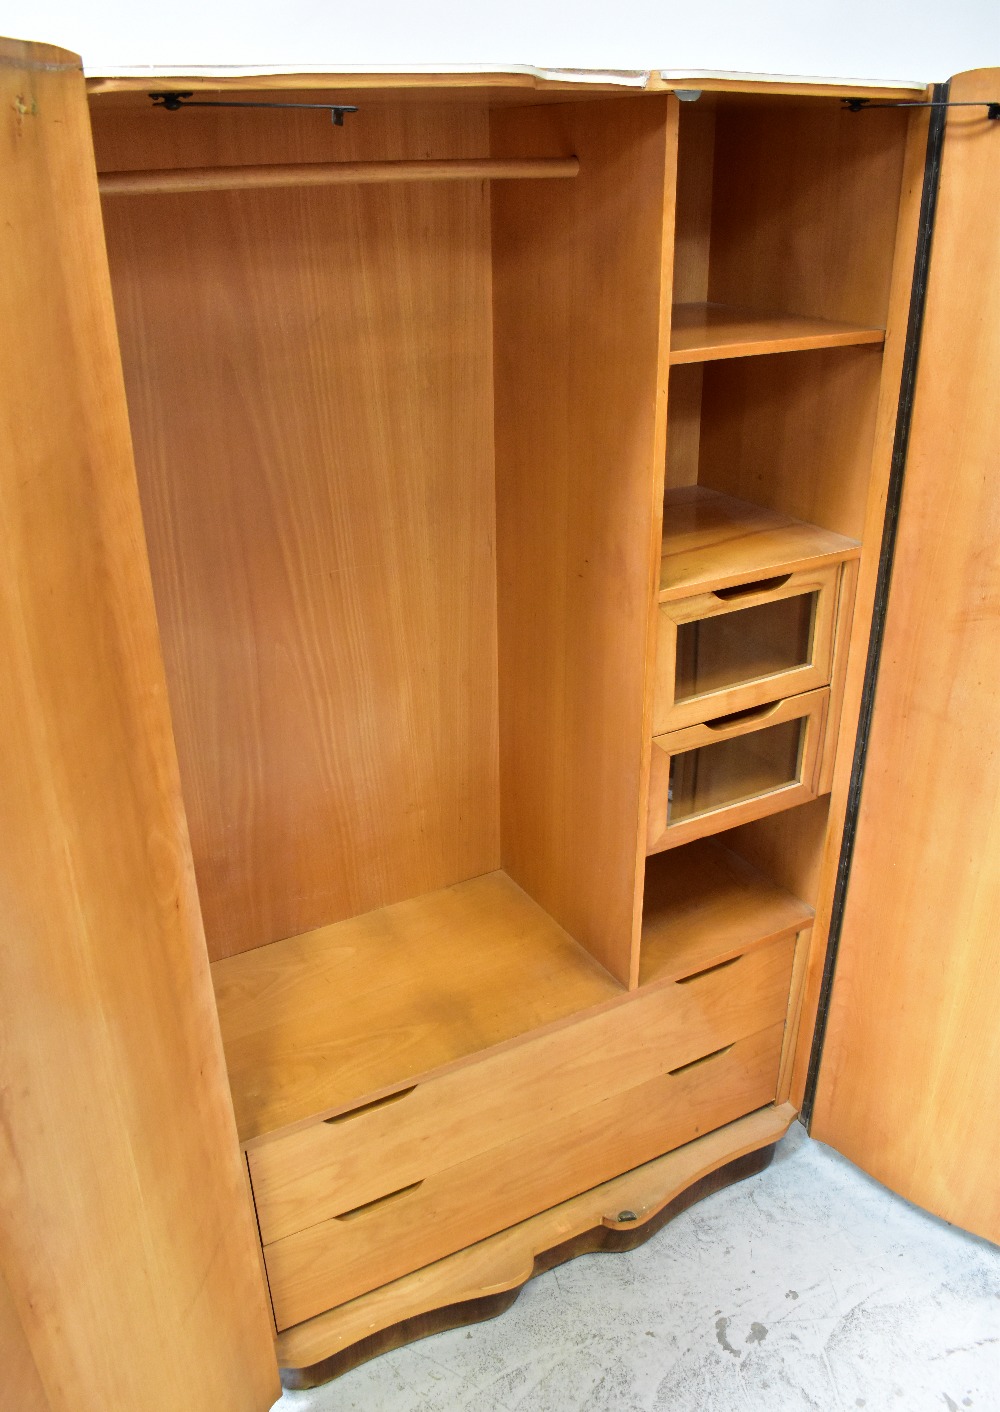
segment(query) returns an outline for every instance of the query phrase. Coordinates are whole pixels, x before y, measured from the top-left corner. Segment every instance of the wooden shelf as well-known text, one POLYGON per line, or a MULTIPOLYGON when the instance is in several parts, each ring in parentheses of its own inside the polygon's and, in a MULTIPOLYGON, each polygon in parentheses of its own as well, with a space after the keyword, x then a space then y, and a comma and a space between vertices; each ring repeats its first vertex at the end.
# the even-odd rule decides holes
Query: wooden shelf
POLYGON ((865 344, 882 344, 885 330, 817 318, 781 313, 772 313, 731 305, 708 303, 675 304, 672 316, 670 364, 681 364, 790 351, 828 348, 865 344))
POLYGON ((860 544, 847 537, 700 486, 685 486, 667 492, 664 504, 664 520, 659 600, 665 602, 759 578, 763 579, 859 556, 860 544))
POLYGON ((315 1116, 324 1116, 488 1048, 623 995, 625 990, 504 873, 497 872, 215 962, 212 971, 241 1142, 315 1116))
POLYGON ((651 857, 647 863, 641 941, 640 985, 667 981, 722 963, 751 949, 810 926, 814 915, 812 908, 778 886, 736 854, 715 840, 701 840, 651 857))

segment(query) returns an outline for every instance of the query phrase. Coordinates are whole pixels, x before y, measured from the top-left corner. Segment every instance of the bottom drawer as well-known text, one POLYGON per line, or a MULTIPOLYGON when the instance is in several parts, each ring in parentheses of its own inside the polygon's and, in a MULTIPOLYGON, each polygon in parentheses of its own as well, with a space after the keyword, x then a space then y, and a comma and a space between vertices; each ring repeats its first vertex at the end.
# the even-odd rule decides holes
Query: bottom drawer
POLYGON ((779 1023, 582 1110, 556 1116, 521 1139, 478 1153, 358 1208, 323 1221, 266 1245, 264 1253, 277 1327, 282 1330, 511 1225, 773 1101, 784 1025, 779 1023))

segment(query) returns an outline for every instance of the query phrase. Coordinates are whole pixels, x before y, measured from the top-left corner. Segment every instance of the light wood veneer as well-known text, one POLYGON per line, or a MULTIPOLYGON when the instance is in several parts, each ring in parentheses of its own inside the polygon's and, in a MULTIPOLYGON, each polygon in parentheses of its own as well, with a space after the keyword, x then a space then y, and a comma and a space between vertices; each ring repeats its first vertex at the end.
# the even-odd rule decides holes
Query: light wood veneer
POLYGON ((214 963, 212 971, 238 1126, 244 1141, 308 1118, 332 1113, 453 1062, 621 995, 623 988, 505 874, 497 872, 214 963))
POLYGON ((695 974, 680 972, 630 1001, 613 1006, 439 1077, 425 1080, 382 1103, 368 1105, 252 1148, 248 1158, 264 1246, 328 1217, 338 1217, 472 1157, 521 1138, 548 1123, 552 1114, 568 1115, 697 1060, 784 1018, 791 972, 791 943, 780 939, 763 950, 758 948, 724 966, 695 974))
POLYGON ((281 1365, 296 1368, 309 1366, 393 1324, 456 1302, 468 1303, 481 1297, 516 1288, 550 1265, 546 1255, 596 1227, 615 1232, 633 1228, 635 1223, 621 1223, 618 1218, 623 1211, 633 1211, 639 1224, 647 1222, 695 1182, 732 1159, 780 1139, 796 1115, 790 1104, 764 1107, 611 1180, 374 1291, 303 1322, 279 1334, 277 1345, 281 1365))
POLYGON ((583 1111, 551 1114, 548 1122, 519 1139, 441 1170, 399 1194, 347 1217, 329 1219, 264 1247, 276 1323, 284 1329, 534 1214, 540 1209, 638 1165, 773 1100, 785 1019, 781 1023, 706 1057, 705 1061, 625 1090, 583 1111))
MULTIPOLYGON (((1000 422, 995 373, 1000 357, 1000 290, 995 195, 1000 177, 1000 133, 979 108, 949 111, 899 533, 852 870, 814 1118, 815 1133, 907 1198, 993 1241, 1000 1240, 1000 1053, 996 1018, 1000 1001, 1000 782, 996 698, 1000 664, 1000 504, 996 475, 1000 422)), ((955 101, 991 101, 1000 93, 1000 69, 966 73, 953 83, 950 96, 955 101)))
POLYGON ((0 1403, 9 1408, 42 1386, 50 1412, 117 1407, 153 1412, 265 1412, 279 1391, 270 1324, 227 1089, 185 822, 133 462, 80 60, 62 50, 0 39, 0 327, 0 621, 2 786, 0 790, 0 1036, 3 1116, 0 1143, 0 1333, 15 1340, 0 1351, 0 1403))

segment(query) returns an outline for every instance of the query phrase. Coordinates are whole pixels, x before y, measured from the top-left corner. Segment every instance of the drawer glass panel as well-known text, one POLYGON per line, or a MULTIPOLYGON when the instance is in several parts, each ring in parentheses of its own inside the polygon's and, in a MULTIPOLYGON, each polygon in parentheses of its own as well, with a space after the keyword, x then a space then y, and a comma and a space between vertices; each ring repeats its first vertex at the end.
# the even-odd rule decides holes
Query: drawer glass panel
POLYGON ((814 591, 678 625, 677 634, 675 701, 682 701, 811 664, 813 633, 819 594, 814 591))
POLYGON ((807 717, 799 717, 728 739, 676 754, 671 758, 667 818, 668 826, 731 804, 740 803, 797 783, 799 779, 807 717))

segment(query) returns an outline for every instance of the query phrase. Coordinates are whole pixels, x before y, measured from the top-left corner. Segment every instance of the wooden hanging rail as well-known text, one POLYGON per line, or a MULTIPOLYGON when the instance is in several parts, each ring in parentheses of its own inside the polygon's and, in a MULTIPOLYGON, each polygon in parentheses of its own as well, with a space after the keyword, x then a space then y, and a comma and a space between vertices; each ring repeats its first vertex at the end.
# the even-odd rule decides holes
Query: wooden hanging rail
POLYGON ((101 195, 131 195, 274 188, 339 184, 505 179, 571 178, 579 173, 579 159, 567 158, 497 159, 480 158, 466 159, 363 161, 132 171, 98 174, 101 195))

